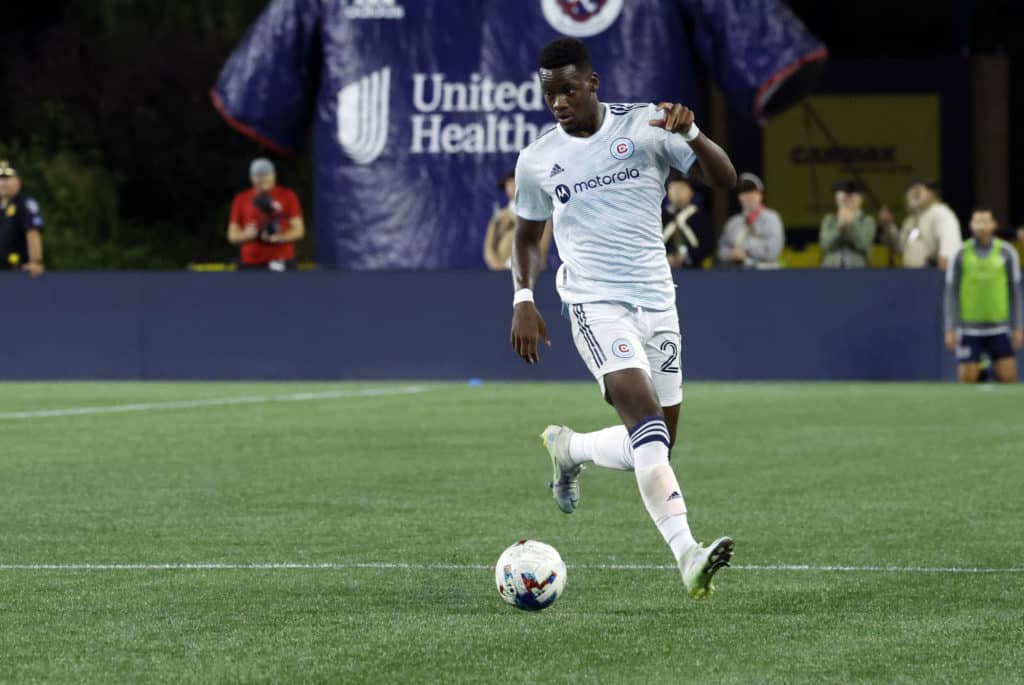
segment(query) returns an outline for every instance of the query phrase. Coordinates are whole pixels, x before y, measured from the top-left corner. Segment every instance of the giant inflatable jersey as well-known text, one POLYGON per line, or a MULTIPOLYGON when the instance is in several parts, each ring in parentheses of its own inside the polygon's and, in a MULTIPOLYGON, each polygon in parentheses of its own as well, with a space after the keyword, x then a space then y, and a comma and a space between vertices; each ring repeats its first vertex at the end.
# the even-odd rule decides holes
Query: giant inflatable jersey
POLYGON ((826 50, 778 0, 272 0, 225 64, 211 95, 215 106, 234 127, 278 152, 294 151, 304 143, 311 123, 315 176, 313 213, 317 262, 327 267, 353 269, 482 267, 482 242, 487 221, 502 198, 495 190, 496 179, 515 165, 517 153, 552 123, 536 78, 536 57, 542 45, 561 34, 584 39, 601 80, 599 96, 607 102, 678 101, 693 107, 701 121, 700 76, 709 72, 732 107, 760 119, 794 100, 826 50))

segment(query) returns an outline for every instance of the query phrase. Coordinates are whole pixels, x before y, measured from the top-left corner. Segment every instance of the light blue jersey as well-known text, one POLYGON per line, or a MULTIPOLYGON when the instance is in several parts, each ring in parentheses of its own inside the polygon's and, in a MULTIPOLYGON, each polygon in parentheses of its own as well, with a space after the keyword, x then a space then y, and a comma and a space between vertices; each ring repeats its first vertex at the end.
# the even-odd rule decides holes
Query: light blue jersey
POLYGON ((604 104, 605 116, 601 128, 589 138, 570 136, 558 126, 521 151, 516 168, 516 214, 526 220, 543 221, 553 215, 555 241, 563 263, 557 274, 558 291, 564 303, 621 302, 659 311, 675 308, 674 286, 662 239, 661 206, 670 166, 687 173, 697 157, 682 136, 650 125, 649 121, 664 116, 653 104, 604 104))

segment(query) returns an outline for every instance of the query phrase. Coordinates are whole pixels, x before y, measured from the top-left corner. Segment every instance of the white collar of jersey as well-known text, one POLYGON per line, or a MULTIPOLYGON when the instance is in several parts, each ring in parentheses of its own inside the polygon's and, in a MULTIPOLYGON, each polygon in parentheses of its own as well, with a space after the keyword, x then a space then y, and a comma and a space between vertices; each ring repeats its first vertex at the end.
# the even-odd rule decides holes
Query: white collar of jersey
POLYGON ((558 133, 565 139, 581 143, 586 143, 593 140, 598 139, 607 132, 611 125, 611 114, 607 103, 600 103, 604 110, 604 116, 601 127, 592 135, 587 137, 574 136, 565 132, 560 124, 555 125, 558 133))

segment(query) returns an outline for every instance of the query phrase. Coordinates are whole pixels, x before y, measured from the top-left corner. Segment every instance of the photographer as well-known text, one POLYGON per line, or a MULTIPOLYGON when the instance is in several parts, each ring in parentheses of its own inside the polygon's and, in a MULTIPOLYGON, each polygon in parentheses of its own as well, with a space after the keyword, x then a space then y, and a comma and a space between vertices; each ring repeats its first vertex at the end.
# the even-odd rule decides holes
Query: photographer
POLYGON ((293 244, 304 236, 304 225, 298 198, 292 190, 276 185, 275 167, 268 159, 260 158, 253 161, 250 166, 250 177, 253 187, 237 194, 233 201, 228 229, 228 241, 234 245, 241 245, 239 268, 244 269, 283 271, 294 268, 295 252, 293 244))

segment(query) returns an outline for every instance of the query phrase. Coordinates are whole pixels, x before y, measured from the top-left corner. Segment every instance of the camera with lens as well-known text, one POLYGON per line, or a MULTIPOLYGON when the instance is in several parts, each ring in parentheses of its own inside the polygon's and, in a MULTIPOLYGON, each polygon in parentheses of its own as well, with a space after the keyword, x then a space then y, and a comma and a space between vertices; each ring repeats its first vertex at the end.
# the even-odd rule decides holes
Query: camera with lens
POLYGON ((253 200, 253 205, 261 213, 261 221, 259 227, 259 238, 261 241, 268 242, 268 237, 274 235, 278 232, 277 219, 277 214, 272 197, 267 193, 257 193, 253 200))

